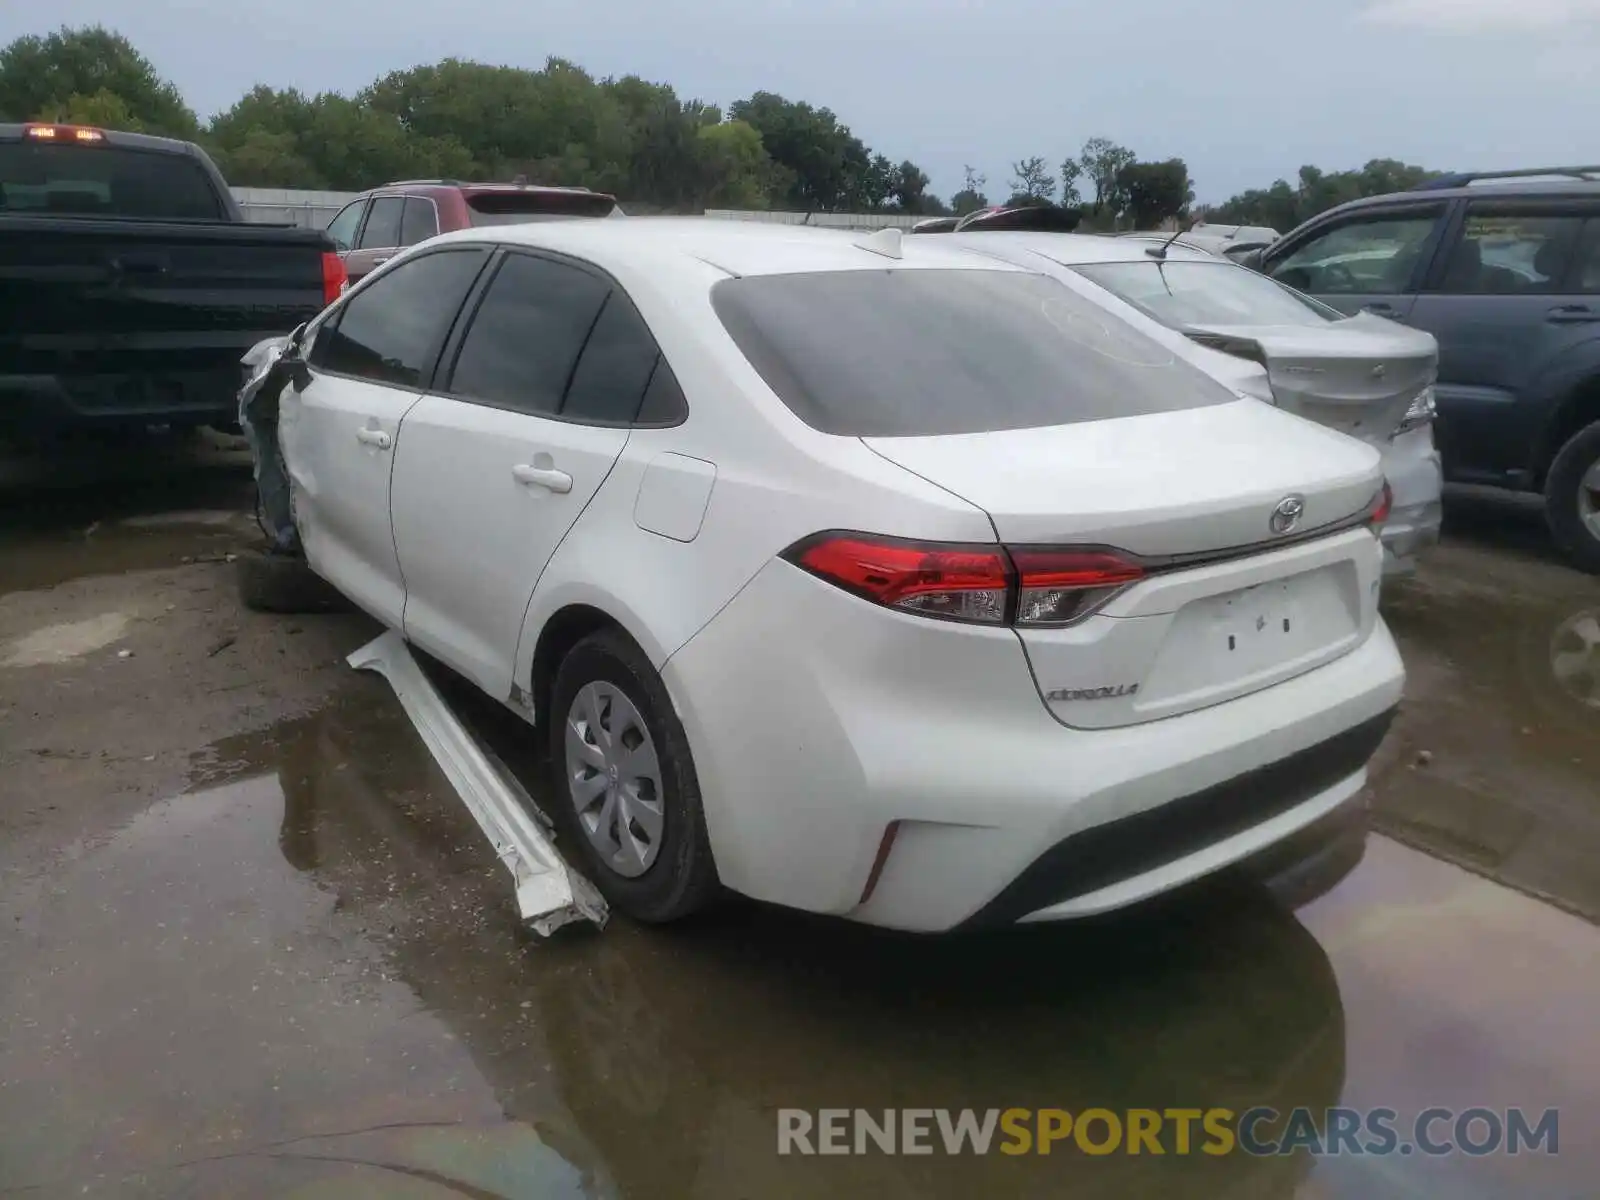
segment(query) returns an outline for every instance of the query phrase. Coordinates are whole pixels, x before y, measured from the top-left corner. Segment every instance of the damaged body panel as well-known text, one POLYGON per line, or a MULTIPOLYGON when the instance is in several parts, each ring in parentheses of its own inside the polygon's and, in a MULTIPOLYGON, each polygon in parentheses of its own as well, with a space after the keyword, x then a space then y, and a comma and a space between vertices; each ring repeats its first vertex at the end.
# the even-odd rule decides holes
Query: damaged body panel
POLYGON ((350 655, 347 661, 356 669, 374 671, 387 679, 422 740, 490 842, 496 854, 512 874, 521 918, 544 937, 566 924, 586 919, 603 928, 609 915, 604 901, 586 879, 569 869, 557 850, 547 826, 534 815, 537 811, 531 799, 510 774, 460 722, 424 674, 400 635, 391 629, 350 655))
POLYGON ((258 495, 258 517, 275 553, 297 554, 299 543, 292 516, 288 477, 277 434, 279 396, 292 377, 288 352, 295 343, 297 334, 265 339, 253 346, 240 360, 247 372, 238 397, 238 421, 249 445, 258 495))

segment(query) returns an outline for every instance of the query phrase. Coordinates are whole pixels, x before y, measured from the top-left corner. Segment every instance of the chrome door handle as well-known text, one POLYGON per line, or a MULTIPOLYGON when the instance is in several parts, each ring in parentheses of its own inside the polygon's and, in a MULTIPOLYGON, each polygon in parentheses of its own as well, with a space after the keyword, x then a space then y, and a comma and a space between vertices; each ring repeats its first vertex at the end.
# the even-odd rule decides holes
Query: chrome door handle
POLYGON ((559 494, 569 493, 572 488, 572 477, 566 472, 551 468, 541 468, 526 464, 516 464, 512 470, 513 477, 518 483, 528 486, 538 486, 559 494))
POLYGON ((391 256, 382 256, 380 257, 374 257, 371 261, 373 267, 380 266, 390 260, 391 256))
POLYGON ((360 428, 356 434, 358 441, 364 444, 373 446, 381 450, 387 450, 391 444, 391 438, 389 434, 379 429, 367 428, 360 428))

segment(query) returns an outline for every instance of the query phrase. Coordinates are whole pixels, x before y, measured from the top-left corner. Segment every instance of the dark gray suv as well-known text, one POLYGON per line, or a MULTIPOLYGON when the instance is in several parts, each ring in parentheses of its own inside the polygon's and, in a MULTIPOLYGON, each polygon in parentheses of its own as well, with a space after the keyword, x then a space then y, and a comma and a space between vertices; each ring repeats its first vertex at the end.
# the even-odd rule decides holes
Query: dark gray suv
POLYGON ((1456 175, 1436 179, 1413 191, 1358 200, 1321 214, 1246 261, 1267 275, 1349 313, 1365 310, 1431 332, 1439 342, 1436 434, 1447 479, 1543 493, 1550 527, 1573 561, 1590 572, 1600 573, 1600 167, 1456 175))

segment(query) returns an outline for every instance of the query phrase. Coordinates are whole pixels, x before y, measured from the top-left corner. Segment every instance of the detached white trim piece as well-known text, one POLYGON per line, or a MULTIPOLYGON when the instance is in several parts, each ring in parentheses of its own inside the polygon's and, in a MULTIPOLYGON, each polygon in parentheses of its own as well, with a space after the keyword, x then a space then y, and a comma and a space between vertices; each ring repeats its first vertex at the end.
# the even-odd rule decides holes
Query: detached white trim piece
POLYGON ((422 671, 401 636, 391 629, 350 655, 346 661, 355 669, 376 671, 387 679, 419 735, 513 877, 520 914, 542 937, 573 921, 588 919, 603 929, 608 915, 607 906, 592 885, 563 861, 531 799, 499 761, 459 721, 422 671))

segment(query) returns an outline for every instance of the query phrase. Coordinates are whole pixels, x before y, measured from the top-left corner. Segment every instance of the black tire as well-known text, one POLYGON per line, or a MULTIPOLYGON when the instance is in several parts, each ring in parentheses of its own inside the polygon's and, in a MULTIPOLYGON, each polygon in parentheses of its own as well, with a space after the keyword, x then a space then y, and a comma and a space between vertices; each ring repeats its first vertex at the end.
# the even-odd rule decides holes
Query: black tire
POLYGON ((239 595, 244 606, 254 611, 281 614, 327 613, 348 611, 351 606, 339 592, 314 573, 302 557, 251 550, 239 554, 236 564, 239 595))
MULTIPOLYGON (((1580 492, 1583 479, 1600 459, 1600 421, 1596 421, 1578 432, 1560 449, 1548 473, 1545 492, 1546 518, 1553 535, 1574 565, 1590 574, 1600 574, 1600 538, 1587 527, 1580 510, 1583 498, 1580 492)), ((1600 497, 1594 497, 1591 502, 1600 505, 1600 497)))
POLYGON ((569 651, 556 672, 546 721, 552 787, 551 814, 568 848, 612 907, 641 922, 666 924, 705 908, 717 898, 720 885, 707 833, 697 777, 686 735, 661 680, 642 650, 621 631, 605 630, 583 639, 569 651), (604 861, 581 826, 565 775, 565 731, 573 700, 591 682, 604 682, 621 691, 638 711, 656 749, 662 777, 662 836, 659 854, 642 874, 629 878, 604 861))

